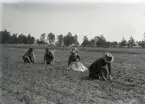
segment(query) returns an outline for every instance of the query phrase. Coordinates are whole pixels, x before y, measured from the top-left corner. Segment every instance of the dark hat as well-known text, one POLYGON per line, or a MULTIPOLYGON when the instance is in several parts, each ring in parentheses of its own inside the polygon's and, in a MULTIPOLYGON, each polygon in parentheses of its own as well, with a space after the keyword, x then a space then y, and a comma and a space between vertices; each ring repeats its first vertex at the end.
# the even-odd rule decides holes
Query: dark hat
POLYGON ((47 51, 50 49, 47 47, 44 49, 47 51))
POLYGON ((31 51, 35 50, 33 48, 29 48, 30 52, 31 51))

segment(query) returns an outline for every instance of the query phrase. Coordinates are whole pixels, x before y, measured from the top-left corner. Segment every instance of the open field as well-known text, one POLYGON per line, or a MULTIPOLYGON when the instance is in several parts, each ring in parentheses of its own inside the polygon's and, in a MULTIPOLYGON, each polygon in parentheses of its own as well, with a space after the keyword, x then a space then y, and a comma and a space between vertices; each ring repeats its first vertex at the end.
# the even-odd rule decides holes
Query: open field
MULTIPOLYGON (((129 48, 104 48, 90 47, 79 47, 80 52, 81 51, 92 52, 106 52, 107 51, 113 53, 118 53, 133 54, 145 54, 145 49, 139 47, 129 48)), ((21 49, 26 48, 30 47, 31 46, 27 44, 6 44, 3 46, 13 48, 23 48, 21 49)), ((61 50, 70 50, 70 48, 68 47, 64 47, 50 46, 52 47, 48 46, 52 49, 61 50)), ((44 49, 45 46, 44 45, 32 44, 31 47, 35 48, 36 49, 44 49)))
MULTIPOLYGON (((111 82, 107 81, 91 80, 87 79, 88 72, 81 73, 83 72, 68 71, 66 70, 67 66, 67 61, 69 53, 68 49, 63 49, 61 50, 57 49, 55 53, 56 61, 55 65, 49 65, 46 71, 41 63, 43 58, 44 49, 36 49, 35 51, 37 63, 32 65, 22 63, 21 57, 24 53, 23 47, 19 48, 13 48, 3 47, 0 57, 2 59, 1 62, 2 67, 0 75, 1 77, 0 84, 1 92, 1 96, 0 98, 1 104, 134 104, 129 102, 133 101, 131 100, 136 100, 141 101, 135 104, 143 104, 143 100, 145 99, 145 66, 144 62, 145 62, 144 50, 139 51, 134 49, 137 53, 143 53, 141 54, 127 54, 114 52, 115 61, 112 66, 113 67, 112 71, 113 79, 111 82)), ((83 64, 87 67, 96 59, 102 56, 102 52, 96 52, 90 51, 91 52, 81 50, 80 54, 83 64)))

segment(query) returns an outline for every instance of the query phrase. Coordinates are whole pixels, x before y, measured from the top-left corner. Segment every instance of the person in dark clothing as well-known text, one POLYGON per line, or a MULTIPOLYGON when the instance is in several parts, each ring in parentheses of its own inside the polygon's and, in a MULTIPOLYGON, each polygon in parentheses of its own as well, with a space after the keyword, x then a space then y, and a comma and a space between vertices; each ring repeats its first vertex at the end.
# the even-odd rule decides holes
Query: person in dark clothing
POLYGON ((92 63, 90 67, 89 68, 89 76, 90 78, 94 78, 101 79, 102 78, 104 80, 109 80, 107 79, 112 80, 111 71, 111 63, 112 63, 114 59, 111 53, 104 53, 106 54, 102 57, 104 58, 101 58, 92 63))
POLYGON ((71 55, 69 57, 68 62, 68 66, 73 62, 80 61, 81 59, 78 53, 78 50, 75 48, 74 47, 71 51, 71 55))
POLYGON ((45 64, 49 64, 53 63, 54 59, 54 52, 50 50, 47 48, 45 50, 44 58, 44 62, 45 64))
POLYGON ((35 58, 34 49, 33 48, 29 48, 26 52, 22 57, 22 58, 25 64, 26 63, 35 63, 35 58))

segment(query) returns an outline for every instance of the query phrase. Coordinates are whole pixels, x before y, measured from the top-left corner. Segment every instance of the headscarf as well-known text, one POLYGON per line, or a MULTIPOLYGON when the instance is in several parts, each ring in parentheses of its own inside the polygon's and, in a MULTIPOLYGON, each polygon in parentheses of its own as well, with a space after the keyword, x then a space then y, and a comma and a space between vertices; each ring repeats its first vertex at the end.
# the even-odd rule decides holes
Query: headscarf
POLYGON ((78 49, 76 48, 71 49, 71 52, 69 53, 73 54, 77 53, 78 55, 78 49))
POLYGON ((27 52, 31 53, 34 49, 33 48, 29 48, 29 51, 27 52))
POLYGON ((49 48, 47 47, 46 46, 45 51, 49 51, 49 48))

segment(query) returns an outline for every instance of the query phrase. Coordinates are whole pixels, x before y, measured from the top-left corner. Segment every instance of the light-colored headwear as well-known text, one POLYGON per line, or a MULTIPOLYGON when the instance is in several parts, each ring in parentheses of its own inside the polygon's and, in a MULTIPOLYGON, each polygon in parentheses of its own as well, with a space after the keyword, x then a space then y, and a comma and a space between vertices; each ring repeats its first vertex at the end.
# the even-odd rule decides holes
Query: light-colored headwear
POLYGON ((112 54, 107 52, 106 52, 103 57, 104 61, 108 63, 112 63, 114 60, 114 58, 112 54), (110 59, 110 60, 109 61, 109 59, 110 59))
POLYGON ((69 53, 73 54, 77 53, 78 55, 78 49, 76 48, 71 49, 71 52, 69 53))

